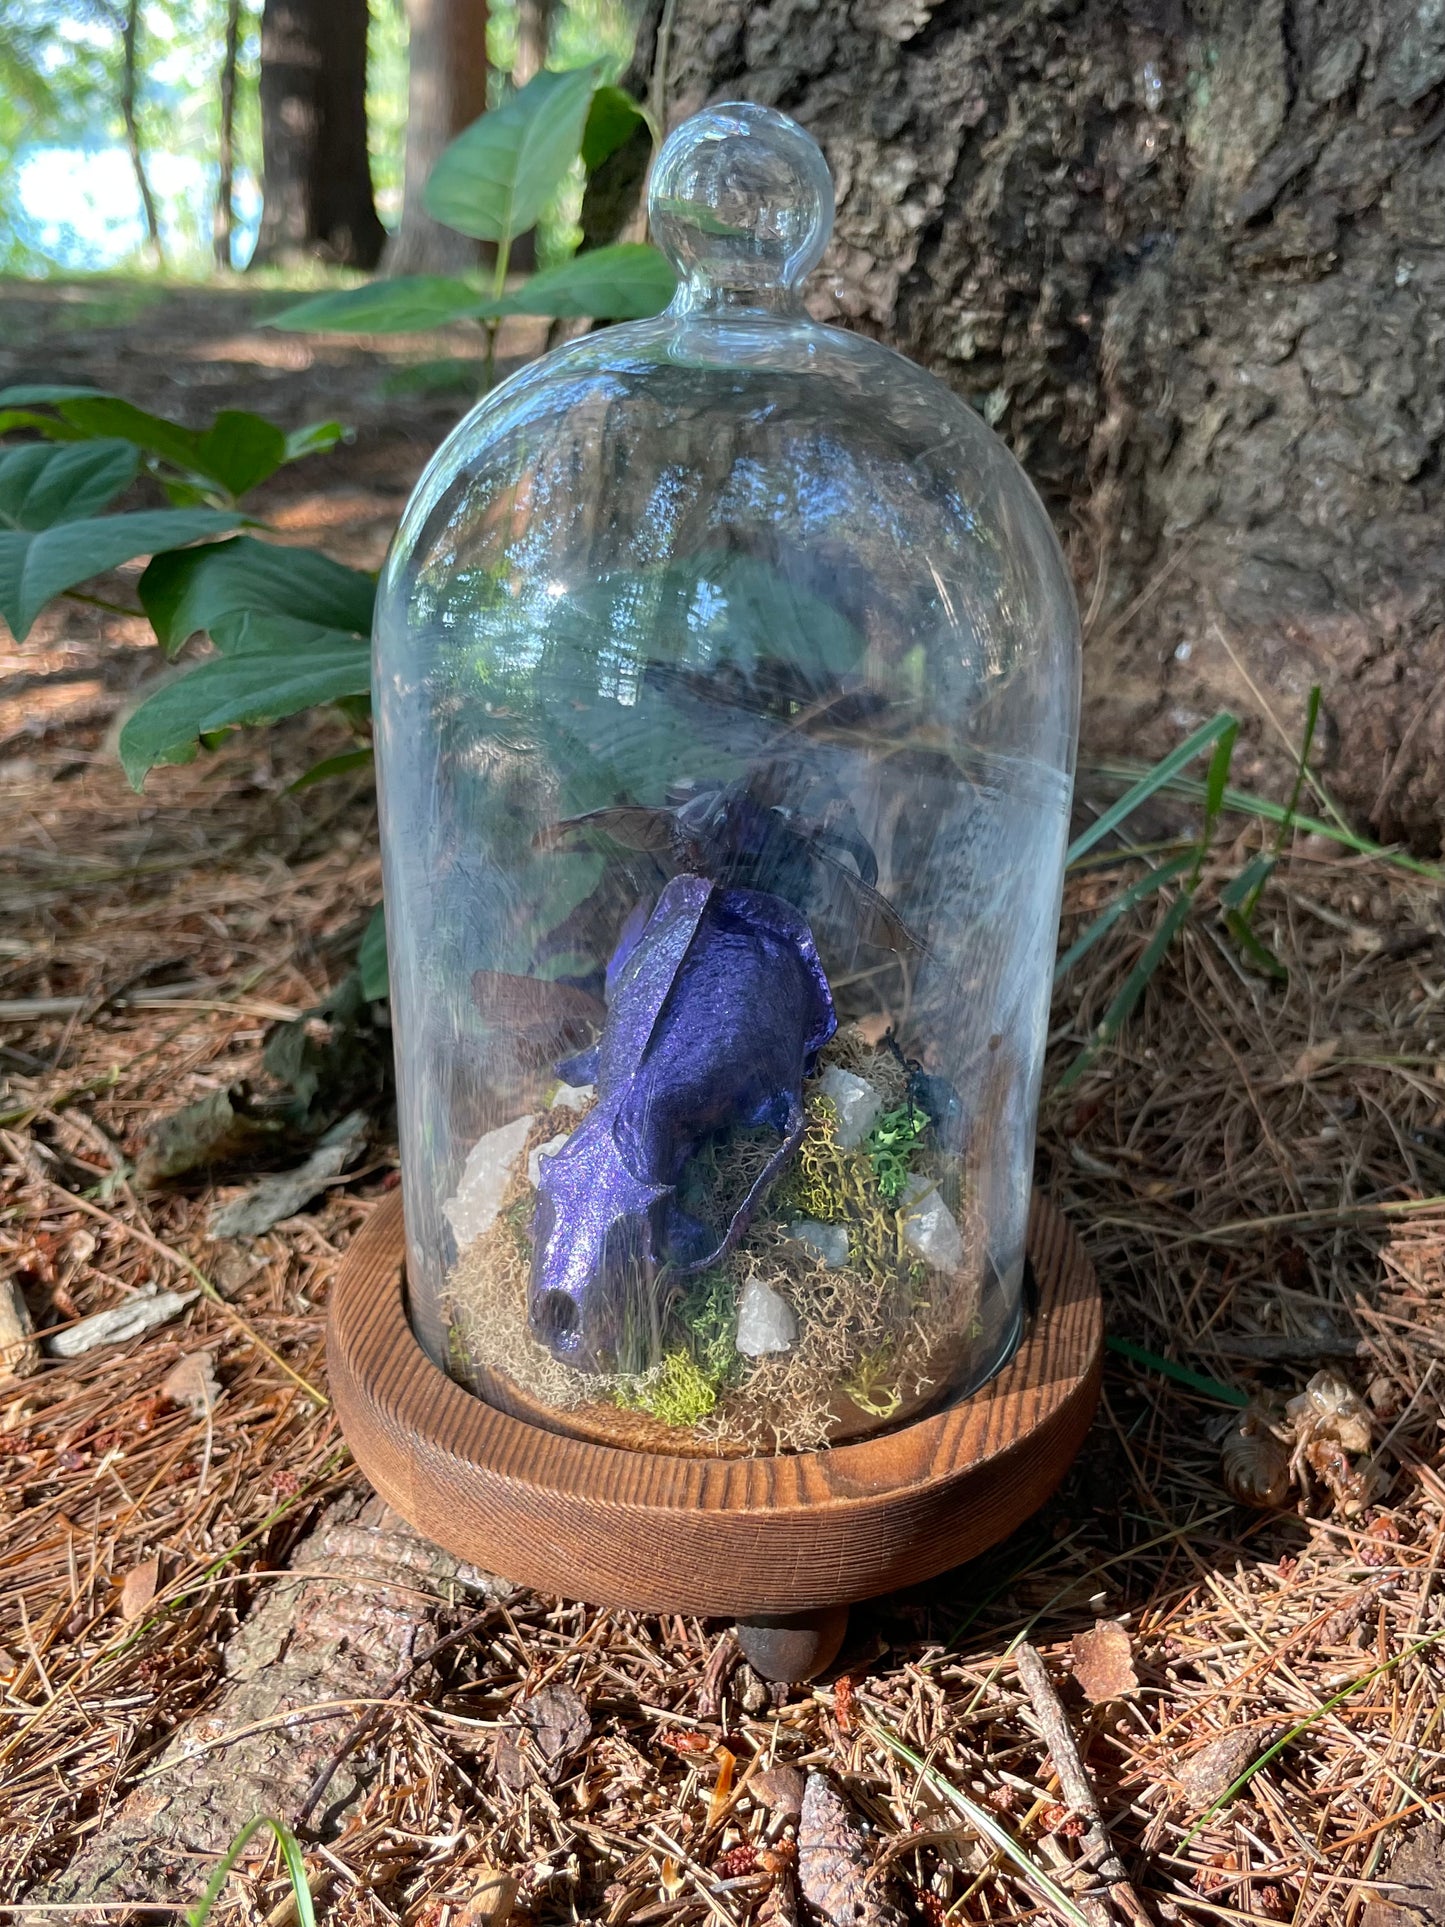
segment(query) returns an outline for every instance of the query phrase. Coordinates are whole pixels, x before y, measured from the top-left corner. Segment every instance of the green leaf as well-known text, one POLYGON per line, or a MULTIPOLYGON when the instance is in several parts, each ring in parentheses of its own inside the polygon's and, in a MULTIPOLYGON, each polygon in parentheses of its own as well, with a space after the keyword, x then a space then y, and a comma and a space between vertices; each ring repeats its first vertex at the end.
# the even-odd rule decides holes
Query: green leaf
POLYGON ((1245 1407, 1250 1403, 1248 1395, 1217 1380, 1152 1352, 1128 1340, 1110 1335, 1105 1341, 1108 1350, 1137 1364, 1199 1391, 1223 1403, 1239 1408, 1245 1407))
POLYGON ((444 150, 431 174, 424 193, 424 205, 433 218, 467 236, 504 244, 531 228, 560 187, 579 149, 598 75, 595 65, 566 72, 542 71, 505 104, 482 115, 444 150))
POLYGON ((37 432, 52 440, 78 440, 77 432, 67 423, 55 416, 41 415, 25 409, 6 409, 0 412, 0 434, 7 434, 22 430, 37 432))
POLYGON ((139 555, 151 555, 236 527, 239 516, 211 510, 160 510, 102 517, 59 525, 36 533, 0 531, 0 610, 17 640, 23 640, 40 610, 54 596, 139 555))
POLYGON ((192 760, 202 736, 226 727, 270 722, 317 704, 364 692, 370 685, 370 651, 364 643, 316 626, 270 618, 266 629, 253 628, 249 648, 208 660, 160 688, 135 710, 122 729, 119 744, 122 762, 132 786, 139 789, 152 766, 192 760))
POLYGON ((355 288, 313 296, 270 317, 266 325, 283 329, 326 330, 359 334, 408 332, 437 328, 478 313, 485 304, 480 291, 462 279, 433 275, 419 275, 371 282, 355 288))
POLYGON ((221 543, 155 557, 138 583, 141 602, 167 654, 174 654, 190 636, 204 629, 225 649, 239 619, 254 612, 281 615, 364 636, 369 634, 375 588, 372 578, 308 549, 284 547, 243 536, 221 543))
POLYGON ((198 436, 192 431, 114 396, 94 396, 60 403, 60 412, 63 418, 89 437, 107 436, 120 438, 149 453, 156 454, 183 468, 193 467, 198 436))
POLYGON ((238 497, 273 474, 288 459, 286 435, 275 424, 251 412, 236 410, 222 410, 196 445, 194 465, 203 475, 218 482, 232 497, 238 497))
POLYGON ((615 320, 643 318, 659 313, 671 301, 678 281, 674 270, 659 250, 646 243, 620 243, 592 250, 533 276, 513 293, 494 302, 478 304, 479 310, 493 315, 524 314, 559 318, 588 317, 615 320))
POLYGON ((0 519, 16 530, 38 531, 89 518, 109 505, 133 480, 139 465, 135 450, 125 441, 111 440, 90 443, 28 443, 0 451, 0 519))
POLYGON ((581 157, 588 174, 593 172, 628 140, 639 125, 645 124, 646 116, 640 104, 622 88, 605 83, 596 89, 589 107, 581 143, 581 157))
POLYGON ((317 763, 290 785, 288 793, 299 793, 319 783, 371 765, 373 761, 373 751, 369 745, 338 754, 317 763))
POLYGON ((1250 860, 1235 878, 1219 890, 1219 901, 1226 909, 1240 909, 1261 890, 1276 866, 1276 855, 1264 852, 1250 860))
POLYGON ((285 441, 287 463, 311 454, 326 452, 347 438, 348 432, 344 424, 333 420, 312 424, 287 434, 285 441))
POLYGON ((0 389, 0 407, 47 405, 84 397, 98 397, 104 392, 92 387, 61 384, 19 384, 0 389))
POLYGON ((1060 1078, 1055 1088, 1060 1095, 1075 1084, 1102 1048, 1114 1039, 1135 1008, 1174 937, 1188 917, 1194 900, 1191 892, 1185 888, 1168 908, 1138 961, 1111 1003, 1091 1042, 1079 1053, 1060 1078))
POLYGON ((384 908, 384 903, 377 903, 362 938, 357 957, 357 967, 361 980, 363 996, 369 1001, 376 1001, 389 996, 389 981, 384 908))
POLYGON ((1148 798, 1170 783, 1179 770, 1203 750, 1237 725, 1234 717, 1227 712, 1222 712, 1194 732, 1145 774, 1068 847, 1066 862, 1071 865, 1120 824, 1148 798))
POLYGON ((1055 985, 1061 982, 1068 972, 1107 932, 1128 910, 1191 867, 1194 862, 1194 852, 1190 851, 1150 870, 1118 894, 1088 926, 1057 961, 1054 974, 1055 985))

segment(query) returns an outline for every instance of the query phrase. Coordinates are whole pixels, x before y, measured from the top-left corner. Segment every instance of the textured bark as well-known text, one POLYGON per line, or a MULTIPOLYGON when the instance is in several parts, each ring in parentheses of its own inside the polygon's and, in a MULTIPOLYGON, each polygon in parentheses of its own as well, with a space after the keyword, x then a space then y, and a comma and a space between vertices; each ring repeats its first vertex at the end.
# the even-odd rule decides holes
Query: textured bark
POLYGON ((218 179, 212 229, 213 258, 218 269, 229 271, 233 265, 234 118, 240 22, 240 0, 227 0, 223 54, 219 80, 220 90, 220 116, 218 138, 218 179))
POLYGON ((375 209, 367 146, 366 77, 367 0, 265 0, 262 18, 260 92, 263 156, 263 212, 252 265, 294 262, 310 256, 365 270, 377 266, 386 235, 375 209))
POLYGON ((122 74, 121 107, 127 147, 145 219, 148 243, 156 266, 164 265, 164 252, 156 205, 144 161, 140 137, 136 103, 137 83, 137 41, 139 25, 139 0, 129 0, 122 29, 122 74))
MULTIPOLYGON (((66 1919, 105 1919, 88 1909, 129 1901, 194 1904, 210 1871, 210 1859, 223 1853, 246 1821, 265 1813, 294 1824, 316 1775, 332 1762, 369 1702, 389 1693, 399 1672, 432 1642, 439 1610, 465 1591, 502 1586, 427 1544, 377 1500, 346 1496, 299 1547, 290 1562, 296 1577, 277 1583, 231 1639, 224 1655, 225 1683, 208 1711, 179 1730, 154 1770, 122 1801, 66 1870, 27 1896, 15 1912, 25 1927, 38 1927, 55 1918, 37 1905, 74 1907, 66 1919)), ((309 1825, 326 1838, 338 1830, 365 1770, 365 1747, 342 1761, 309 1825)))
POLYGON ((488 12, 486 0, 406 0, 409 40, 408 111, 404 164, 403 207, 400 222, 387 248, 385 266, 387 273, 454 273, 477 263, 478 243, 431 220, 421 201, 427 179, 444 146, 485 111, 488 73, 486 49, 488 12))
POLYGON ((513 84, 519 88, 524 86, 545 66, 549 46, 553 7, 552 0, 517 0, 517 28, 516 49, 512 72, 513 84))
MULTIPOLYGON (((1153 752, 1225 703, 1258 719, 1262 706, 1229 656, 1231 647, 1286 731, 1297 740, 1311 682, 1324 685, 1323 770, 1345 804, 1384 833, 1438 849, 1445 815, 1445 358, 1445 20, 1435 0, 1053 0, 1037 6, 946 0, 677 0, 667 82, 669 122, 711 99, 749 97, 790 111, 819 137, 837 177, 839 216, 814 305, 901 346, 978 405, 1020 455, 1068 538, 1092 621, 1086 660, 1086 745, 1153 752)), ((649 87, 658 8, 643 21, 632 88, 649 87)), ((1260 753, 1279 740, 1261 724, 1260 753)))

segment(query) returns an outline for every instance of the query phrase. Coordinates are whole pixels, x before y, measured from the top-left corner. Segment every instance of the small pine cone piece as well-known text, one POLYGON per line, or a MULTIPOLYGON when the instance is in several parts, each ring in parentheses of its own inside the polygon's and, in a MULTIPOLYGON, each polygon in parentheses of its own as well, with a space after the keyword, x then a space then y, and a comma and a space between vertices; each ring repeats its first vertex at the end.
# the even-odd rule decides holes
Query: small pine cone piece
POLYGON ((758 1871, 760 1864, 758 1850, 753 1843, 745 1841, 723 1852, 714 1863, 714 1870, 721 1878, 729 1879, 747 1876, 758 1871))
POLYGON ((888 1895, 881 1880, 870 1878, 874 1867, 866 1839, 856 1819, 831 1780, 819 1772, 808 1773, 798 1831, 799 1882, 804 1899, 829 1927, 906 1927, 905 1916, 888 1895))

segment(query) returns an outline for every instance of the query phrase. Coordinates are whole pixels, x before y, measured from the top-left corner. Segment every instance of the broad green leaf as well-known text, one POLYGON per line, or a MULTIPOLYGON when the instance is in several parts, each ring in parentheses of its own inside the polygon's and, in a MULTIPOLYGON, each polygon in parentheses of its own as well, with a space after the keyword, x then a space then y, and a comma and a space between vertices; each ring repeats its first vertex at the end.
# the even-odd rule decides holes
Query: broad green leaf
POLYGON ((98 397, 104 392, 92 387, 62 384, 16 384, 0 390, 0 407, 54 404, 83 397, 98 397))
POLYGON ((369 745, 344 752, 318 762, 289 786, 289 793, 299 793, 317 784, 371 765, 373 761, 373 751, 369 745))
POLYGON ((273 646, 256 646, 241 652, 208 660, 160 688, 137 708, 122 729, 119 746, 123 766, 133 787, 140 788, 148 771, 157 764, 191 761, 201 737, 225 727, 270 722, 312 706, 363 692, 370 687, 370 651, 364 643, 306 624, 283 625, 273 617, 273 646))
POLYGON ((23 640, 40 610, 52 597, 124 562, 233 529, 240 519, 237 515, 209 510, 159 510, 117 515, 61 524, 36 533, 0 531, 0 610, 17 640, 23 640))
POLYGON ((346 438, 348 433, 344 424, 335 420, 310 424, 286 435, 286 462, 293 461, 310 454, 328 451, 346 438))
POLYGON ((484 307, 493 315, 522 314, 567 318, 584 316, 612 320, 643 318, 657 314, 671 301, 678 281, 674 270, 659 250, 645 243, 620 243, 589 251, 531 277, 516 291, 484 307))
POLYGON ((482 115, 444 150, 430 176, 423 201, 433 218, 465 235, 504 244, 531 228, 561 185, 578 152, 598 77, 595 66, 564 72, 542 71, 505 104, 482 115))
POLYGON ((0 451, 0 522, 17 531, 43 531, 60 524, 85 520, 110 504, 133 480, 139 465, 135 450, 124 440, 108 440, 91 443, 28 443, 0 451))
POLYGON ((363 996, 369 1001, 376 1001, 389 995, 389 983, 384 904, 377 903, 362 938, 357 957, 357 967, 361 980, 363 996))
POLYGON ((308 549, 284 547, 243 536, 218 544, 156 556, 140 578, 138 595, 165 651, 173 655, 196 631, 208 631, 225 649, 240 618, 253 613, 282 615, 363 636, 369 634, 375 585, 371 577, 308 549))
POLYGON ((284 329, 326 330, 362 334, 406 332, 437 328, 478 313, 485 300, 476 287, 458 278, 430 275, 419 275, 376 281, 354 288, 311 297, 270 318, 267 325, 284 329))
POLYGON ((287 438, 275 424, 251 412, 224 409, 197 442, 194 465, 200 473, 218 482, 232 496, 237 498, 269 477, 287 460, 287 438))
POLYGON ((57 416, 37 414, 27 409, 12 408, 0 410, 0 434, 7 434, 23 430, 37 432, 52 440, 73 440, 79 438, 78 432, 57 416))
POLYGON ((581 158, 589 174, 626 142, 638 126, 645 123, 646 116, 641 106, 623 88, 605 83, 596 89, 589 107, 581 143, 581 158))
POLYGON ((158 455, 183 468, 193 467, 198 436, 192 431, 112 395, 65 401, 59 406, 63 418, 87 435, 118 437, 149 453, 158 455))

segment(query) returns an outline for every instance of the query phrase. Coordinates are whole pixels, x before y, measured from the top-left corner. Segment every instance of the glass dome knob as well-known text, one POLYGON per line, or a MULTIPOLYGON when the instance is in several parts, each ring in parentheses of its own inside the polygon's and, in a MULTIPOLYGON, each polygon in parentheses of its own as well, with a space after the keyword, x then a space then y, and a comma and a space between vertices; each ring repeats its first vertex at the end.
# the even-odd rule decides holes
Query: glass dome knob
POLYGON ((690 118, 671 133, 658 156, 649 188, 649 216, 653 238, 679 272, 680 285, 672 311, 684 313, 710 308, 796 310, 799 285, 821 258, 832 227, 834 201, 831 177, 819 146, 801 126, 772 109, 745 103, 726 103, 690 118))

